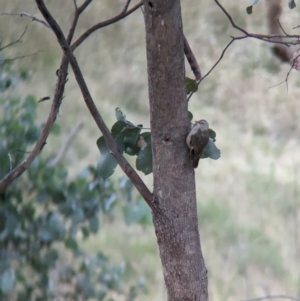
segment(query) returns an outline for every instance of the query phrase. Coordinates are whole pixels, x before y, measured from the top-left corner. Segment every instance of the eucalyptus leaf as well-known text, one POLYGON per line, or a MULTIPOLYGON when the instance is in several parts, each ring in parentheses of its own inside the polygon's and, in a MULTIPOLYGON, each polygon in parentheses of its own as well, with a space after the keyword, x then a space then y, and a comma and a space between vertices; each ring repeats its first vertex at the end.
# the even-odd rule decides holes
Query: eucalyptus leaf
POLYGON ((187 95, 193 92, 194 92, 198 91, 198 85, 196 80, 186 77, 185 79, 186 89, 186 93, 187 95))
POLYGON ((252 14, 252 12, 253 6, 259 2, 259 0, 251 0, 250 3, 250 7, 249 5, 246 9, 247 14, 252 14))
POLYGON ((150 132, 146 132, 141 134, 137 143, 140 149, 136 161, 136 166, 138 170, 143 172, 146 175, 152 173, 152 157, 151 138, 151 134, 150 132))
POLYGON ((214 160, 216 160, 220 158, 221 153, 219 149, 216 146, 213 140, 214 139, 209 138, 209 140, 207 144, 203 150, 203 152, 201 158, 203 159, 208 157, 214 160))
POLYGON ((90 230, 93 234, 94 233, 98 232, 99 228, 99 218, 97 215, 93 217, 89 220, 90 230))
POLYGON ((110 152, 106 144, 104 137, 102 135, 97 141, 97 145, 100 151, 101 155, 97 165, 97 169, 98 173, 104 180, 110 177, 114 172, 118 164, 117 162, 110 152))
POLYGON ((292 9, 296 7, 296 4, 294 0, 289 0, 288 4, 290 9, 292 9))
POLYGON ((69 238, 65 240, 65 247, 73 251, 77 251, 78 247, 77 241, 71 238, 69 238))
POLYGON ((209 129, 209 137, 214 140, 216 139, 216 132, 211 129, 209 129))
POLYGON ((4 293, 4 294, 8 294, 14 288, 16 280, 15 271, 11 268, 9 268, 2 273, 0 277, 0 291, 4 293))

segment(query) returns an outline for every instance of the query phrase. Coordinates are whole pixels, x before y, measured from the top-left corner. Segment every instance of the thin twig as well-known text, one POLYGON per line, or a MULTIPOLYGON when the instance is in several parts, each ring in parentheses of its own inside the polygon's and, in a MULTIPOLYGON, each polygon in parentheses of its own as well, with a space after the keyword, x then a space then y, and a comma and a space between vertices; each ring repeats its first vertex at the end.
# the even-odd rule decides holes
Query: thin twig
POLYGON ((300 298, 298 297, 289 296, 289 295, 280 294, 278 295, 268 295, 260 297, 254 298, 243 300, 240 301, 260 301, 270 299, 286 299, 296 301, 300 301, 300 298))
POLYGON ((112 18, 96 24, 90 28, 85 32, 73 43, 71 47, 72 51, 73 51, 86 39, 94 32, 99 29, 110 25, 124 18, 129 15, 135 11, 144 4, 143 3, 142 1, 140 2, 129 10, 125 11, 124 10, 126 7, 123 9, 121 13, 116 16, 112 18))
POLYGON ((277 22, 280 28, 286 36, 289 36, 283 28, 278 18, 277 21, 277 22))
POLYGON ((77 1, 75 0, 73 0, 74 6, 76 11, 78 9, 77 5, 77 1))
MULTIPOLYGON (((74 15, 74 16, 71 27, 70 28, 69 33, 67 37, 67 41, 69 45, 70 44, 73 38, 79 17, 81 14, 87 7, 92 1, 93 0, 86 0, 78 9, 77 5, 75 6, 76 8, 74 15)), ((76 5, 76 2, 75 3, 76 5)))
POLYGON ((17 43, 21 43, 22 42, 21 40, 27 30, 27 26, 26 25, 25 29, 21 35, 17 40, 6 45, 0 48, 0 51, 4 50, 4 49, 9 47, 17 43))
POLYGON ((73 128, 68 135, 64 140, 65 140, 64 144, 63 144, 55 158, 51 160, 48 164, 49 167, 52 167, 56 165, 61 161, 63 160, 67 153, 76 136, 83 127, 85 125, 81 122, 73 128))
POLYGON ((288 93, 288 79, 291 72, 294 68, 296 61, 300 56, 300 52, 294 59, 293 57, 293 61, 291 66, 288 72, 287 73, 285 80, 284 80, 281 82, 277 84, 270 87, 269 88, 269 89, 275 87, 284 83, 286 83, 287 95, 288 93))
POLYGON ((34 53, 20 56, 12 58, 10 58, 0 59, 0 64, 4 63, 3 62, 15 60, 20 59, 27 57, 33 56, 38 54, 39 53, 44 51, 42 50, 40 50, 34 53))
POLYGON ((201 75, 200 67, 199 66, 195 56, 194 55, 190 46, 185 36, 186 35, 183 35, 184 43, 184 52, 192 70, 195 76, 196 81, 200 81, 202 76, 201 75))
MULTIPOLYGON (((289 47, 289 46, 294 45, 298 45, 300 44, 299 35, 290 35, 285 32, 281 25, 279 21, 278 22, 280 27, 284 33, 285 34, 284 36, 280 35, 265 35, 248 33, 247 31, 235 24, 235 23, 230 15, 226 10, 220 3, 218 0, 214 0, 215 2, 223 12, 225 14, 232 26, 234 28, 245 34, 243 36, 235 37, 231 37, 231 40, 223 50, 221 55, 219 59, 218 60, 208 72, 198 81, 197 80, 197 85, 192 93, 188 96, 187 101, 189 101, 199 85, 211 72, 219 63, 220 62, 229 46, 236 40, 241 40, 249 37, 252 38, 258 39, 269 43, 276 44, 282 44, 289 47), (286 42, 275 40, 273 39, 296 39, 296 41, 286 42)), ((292 67, 289 71, 285 80, 279 84, 286 82, 293 66, 292 67)), ((294 61, 293 64, 294 66, 294 61)))
POLYGON ((22 17, 24 16, 29 18, 33 21, 35 21, 42 24, 48 28, 48 29, 52 30, 48 23, 47 23, 44 21, 40 19, 39 19, 32 15, 28 13, 24 12, 19 12, 21 13, 0 13, 0 17, 2 15, 21 16, 22 17))
MULTIPOLYGON (((223 58, 225 54, 225 53, 230 46, 235 40, 236 39, 232 37, 232 39, 226 46, 223 50, 219 58, 207 73, 198 81, 197 82, 197 88, 203 80, 211 73, 220 62, 223 58)), ((190 95, 188 96, 187 100, 188 102, 196 90, 196 88, 192 91, 190 95)))
POLYGON ((74 73, 77 82, 80 89, 85 102, 100 131, 101 131, 110 150, 124 172, 129 178, 150 207, 153 208, 152 200, 153 196, 147 187, 133 168, 129 164, 119 150, 111 134, 99 112, 93 100, 80 69, 74 56, 71 49, 68 44, 61 29, 46 7, 43 0, 36 0, 37 5, 40 11, 46 20, 52 28, 63 51, 65 56, 69 61, 74 73))
POLYGON ((269 43, 282 44, 287 46, 296 45, 300 44, 300 41, 284 42, 273 40, 278 38, 281 39, 296 39, 296 40, 300 37, 297 35, 291 35, 287 34, 284 30, 282 31, 286 34, 284 35, 266 35, 249 33, 245 30, 239 26, 235 24, 235 23, 230 15, 226 10, 220 3, 218 0, 214 0, 215 2, 223 12, 226 16, 233 27, 241 32, 245 34, 245 36, 239 37, 234 38, 237 39, 244 39, 248 37, 258 39, 269 43))
POLYGON ((126 3, 123 9, 122 13, 125 13, 127 10, 130 4, 131 0, 126 0, 126 3))

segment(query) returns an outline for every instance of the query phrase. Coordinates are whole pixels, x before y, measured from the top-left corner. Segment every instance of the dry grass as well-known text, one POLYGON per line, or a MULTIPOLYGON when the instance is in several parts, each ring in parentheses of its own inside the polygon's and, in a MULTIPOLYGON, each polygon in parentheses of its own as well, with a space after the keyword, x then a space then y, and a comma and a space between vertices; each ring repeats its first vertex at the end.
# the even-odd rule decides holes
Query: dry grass
MULTIPOLYGON (((280 64, 271 54, 268 46, 252 39, 234 43, 219 66, 201 85, 199 92, 192 98, 190 109, 196 118, 206 118, 217 133, 217 144, 222 152, 222 159, 216 162, 204 160, 197 171, 200 226, 203 250, 209 272, 210 300, 238 300, 265 294, 286 293, 294 295, 299 293, 299 263, 300 245, 297 231, 299 227, 299 190, 300 162, 299 147, 300 83, 298 74, 293 71, 290 77, 288 94, 284 85, 269 88, 285 79, 289 66, 280 64)), ((76 53, 93 96, 108 125, 113 123, 115 106, 122 106, 129 120, 149 126, 144 30, 142 12, 138 12, 119 23, 95 33, 76 53)), ((104 225, 98 240, 90 240, 85 246, 92 252, 105 244, 115 260, 122 258, 119 252, 127 260, 137 259, 133 264, 135 270, 145 276, 149 283, 149 294, 139 300, 165 300, 161 269, 152 229, 126 229, 121 222, 104 225)), ((33 69, 32 83, 20 87, 22 93, 31 93, 39 97, 51 94, 55 83, 55 71, 58 67, 60 52, 53 34, 41 25, 18 17, 2 17, 0 19, 0 35, 4 41, 11 41, 19 35, 27 23, 28 30, 22 46, 10 49, 8 55, 34 52, 40 48, 45 51, 36 57, 19 61, 18 65, 33 69)), ((218 58, 223 48, 235 32, 213 1, 182 0, 184 30, 204 72, 208 70, 218 58)), ((99 154, 94 141, 100 135, 85 107, 70 71, 70 79, 58 121, 66 132, 79 121, 83 121, 85 125, 67 159, 74 173, 88 164, 95 164, 99 154)), ((248 1, 239 2, 224 0, 223 4, 238 24, 253 32, 267 32, 264 3, 259 3, 250 17, 245 12, 248 1)), ((106 19, 122 9, 122 1, 95 1, 82 17, 78 34, 96 22, 106 19)), ((73 1, 47 1, 54 15, 66 31, 71 18, 73 1)), ((0 11, 25 11, 38 16, 34 1, 16 1, 1 0, 0 11)), ((299 12, 286 10, 281 22, 286 30, 291 32, 293 26, 298 25, 299 12)), ((44 119, 51 104, 43 104, 40 108, 40 120, 44 119)), ((49 141, 53 151, 61 141, 49 141)), ((151 176, 146 179, 151 184, 151 176)))

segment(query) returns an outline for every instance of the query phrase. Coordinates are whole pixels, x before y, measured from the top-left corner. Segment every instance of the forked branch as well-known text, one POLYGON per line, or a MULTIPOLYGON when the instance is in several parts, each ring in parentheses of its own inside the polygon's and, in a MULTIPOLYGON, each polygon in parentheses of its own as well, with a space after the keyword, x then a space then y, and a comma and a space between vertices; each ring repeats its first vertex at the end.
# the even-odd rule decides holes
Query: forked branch
POLYGON ((43 0, 36 0, 37 5, 40 11, 46 20, 53 30, 62 49, 65 56, 68 60, 72 68, 77 82, 80 89, 85 102, 100 131, 101 131, 110 150, 124 172, 129 178, 135 186, 141 195, 146 201, 150 208, 153 208, 152 198, 152 194, 136 172, 130 165, 126 160, 119 150, 111 134, 97 108, 93 100, 81 71, 77 62, 73 54, 72 50, 67 41, 61 29, 46 7, 43 0))
MULTIPOLYGON (((226 9, 222 6, 218 0, 214 0, 215 2, 223 12, 228 19, 232 26, 244 35, 236 37, 231 36, 231 40, 226 46, 223 50, 219 58, 215 64, 211 68, 201 79, 196 82, 198 87, 202 81, 211 73, 220 62, 223 58, 225 53, 233 42, 236 40, 240 40, 248 38, 252 38, 264 41, 265 42, 273 44, 280 44, 289 47, 293 45, 300 45, 300 35, 291 35, 286 32, 282 27, 279 21, 278 21, 281 28, 284 34, 285 35, 267 35, 250 33, 236 24, 233 20, 231 16, 226 9)), ((300 56, 296 56, 292 61, 292 66, 287 75, 286 79, 279 84, 286 82, 290 73, 294 66, 296 60, 300 56)), ((195 89, 188 97, 187 100, 188 102, 196 90, 196 86, 195 89)))

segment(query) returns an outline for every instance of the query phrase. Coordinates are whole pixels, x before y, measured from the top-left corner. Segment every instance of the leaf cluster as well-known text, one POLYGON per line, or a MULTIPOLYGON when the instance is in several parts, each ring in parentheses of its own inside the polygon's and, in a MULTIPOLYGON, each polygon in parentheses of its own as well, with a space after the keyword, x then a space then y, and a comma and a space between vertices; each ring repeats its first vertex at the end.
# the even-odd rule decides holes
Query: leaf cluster
MULTIPOLYGON (((137 170, 142 171, 146 176, 152 172, 152 160, 151 137, 151 132, 146 132, 140 133, 143 129, 143 125, 136 125, 126 120, 126 116, 119 107, 115 109, 117 121, 111 128, 111 133, 121 153, 125 153, 131 156, 136 156, 136 166, 137 170)), ((100 175, 105 180, 113 174, 118 164, 112 153, 110 151, 103 136, 101 136, 97 141, 97 145, 100 151, 101 156, 97 168, 100 175)))

